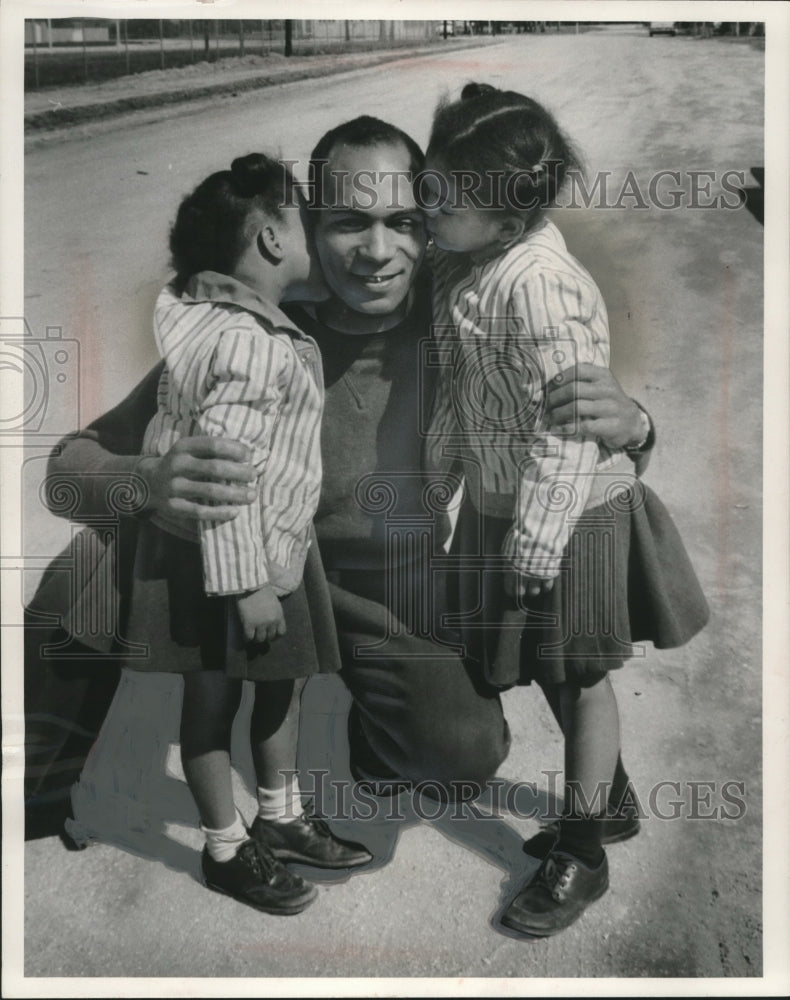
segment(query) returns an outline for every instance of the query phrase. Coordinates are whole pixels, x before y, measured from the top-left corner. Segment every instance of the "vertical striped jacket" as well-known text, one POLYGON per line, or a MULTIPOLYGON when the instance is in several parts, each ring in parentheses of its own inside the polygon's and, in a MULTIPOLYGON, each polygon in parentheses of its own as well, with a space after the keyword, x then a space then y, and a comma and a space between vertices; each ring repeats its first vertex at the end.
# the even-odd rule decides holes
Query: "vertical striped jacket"
POLYGON ((250 445, 258 474, 256 499, 228 523, 204 522, 196 524, 193 535, 184 523, 155 514, 153 520, 167 531, 201 542, 205 591, 209 594, 238 594, 270 584, 279 595, 293 591, 300 582, 321 481, 320 426, 323 403, 323 382, 319 349, 278 308, 232 277, 208 271, 192 276, 180 295, 172 283, 162 291, 156 303, 154 324, 157 343, 166 364, 158 386, 158 412, 148 425, 143 446, 144 453, 164 455, 180 438, 195 435, 224 436, 250 445))
POLYGON ((575 519, 584 509, 612 496, 612 484, 626 488, 635 475, 624 453, 610 451, 578 435, 551 435, 545 416, 546 389, 572 365, 585 362, 607 367, 609 360, 608 318, 602 296, 588 272, 569 254, 559 230, 548 220, 504 254, 475 263, 465 255, 438 252, 434 261, 434 336, 438 345, 435 361, 441 371, 425 450, 429 466, 441 470, 462 461, 470 497, 482 513, 514 519, 502 552, 520 572, 545 579, 555 577, 575 519))

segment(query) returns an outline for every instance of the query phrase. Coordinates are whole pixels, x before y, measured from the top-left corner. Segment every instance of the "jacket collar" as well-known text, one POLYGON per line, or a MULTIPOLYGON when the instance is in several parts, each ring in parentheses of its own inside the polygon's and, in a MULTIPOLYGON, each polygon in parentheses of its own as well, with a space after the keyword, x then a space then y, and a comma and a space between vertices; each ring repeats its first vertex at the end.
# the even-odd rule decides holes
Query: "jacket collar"
POLYGON ((277 306, 265 299, 252 288, 230 276, 211 271, 203 271, 190 276, 180 297, 183 302, 190 303, 210 302, 235 305, 261 318, 269 329, 287 333, 292 336, 303 338, 304 334, 277 306))

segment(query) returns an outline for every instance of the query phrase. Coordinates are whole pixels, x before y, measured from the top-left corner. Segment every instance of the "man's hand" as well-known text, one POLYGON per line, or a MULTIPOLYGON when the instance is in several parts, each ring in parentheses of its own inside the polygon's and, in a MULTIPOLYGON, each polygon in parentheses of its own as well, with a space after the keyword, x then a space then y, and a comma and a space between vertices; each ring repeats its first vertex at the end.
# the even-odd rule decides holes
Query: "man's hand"
POLYGON ((138 471, 145 479, 149 489, 149 508, 190 521, 198 520, 229 521, 236 517, 241 506, 251 503, 258 493, 253 484, 257 473, 251 463, 248 446, 232 440, 210 437, 181 438, 163 457, 145 456, 138 465, 138 471))
POLYGON ((259 643, 272 642, 286 633, 286 628, 282 605, 270 585, 264 585, 260 589, 238 597, 237 603, 245 638, 250 642, 254 641, 259 643))
POLYGON ((519 573, 515 570, 505 574, 504 585, 505 594, 510 598, 516 600, 526 596, 535 597, 543 593, 548 593, 553 589, 554 579, 544 579, 519 573))
POLYGON ((547 399, 547 416, 554 433, 578 434, 597 439, 612 450, 640 444, 645 436, 640 407, 624 393, 619 383, 608 369, 588 364, 579 364, 564 372, 562 382, 551 387, 547 399))

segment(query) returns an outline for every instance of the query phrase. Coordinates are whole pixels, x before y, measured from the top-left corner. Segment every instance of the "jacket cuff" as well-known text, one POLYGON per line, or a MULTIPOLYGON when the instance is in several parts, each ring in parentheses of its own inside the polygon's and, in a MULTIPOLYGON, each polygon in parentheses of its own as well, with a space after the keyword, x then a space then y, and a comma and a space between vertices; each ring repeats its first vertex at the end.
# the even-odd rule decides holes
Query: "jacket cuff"
POLYGON ((513 569, 520 574, 545 580, 554 579, 559 575, 562 559, 562 552, 558 555, 553 552, 542 551, 521 541, 517 530, 514 526, 507 532, 502 547, 502 554, 510 563, 513 569))

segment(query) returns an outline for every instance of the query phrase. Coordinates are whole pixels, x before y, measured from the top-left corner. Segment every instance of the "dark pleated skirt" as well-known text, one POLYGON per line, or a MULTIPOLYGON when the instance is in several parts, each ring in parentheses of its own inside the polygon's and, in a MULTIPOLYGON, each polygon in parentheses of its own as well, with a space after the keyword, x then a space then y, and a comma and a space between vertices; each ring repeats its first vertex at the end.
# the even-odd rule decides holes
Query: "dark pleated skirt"
POLYGON ((339 671, 341 665, 329 591, 314 534, 306 558, 302 583, 294 592, 281 599, 286 624, 286 635, 269 644, 248 643, 244 637, 234 597, 205 596, 199 544, 178 538, 147 522, 140 529, 131 598, 128 639, 147 645, 147 655, 127 662, 130 668, 145 671, 183 673, 199 670, 221 670, 231 677, 256 681, 279 680, 339 671))
POLYGON ((650 641, 658 648, 681 647, 703 628, 709 617, 708 606, 682 540, 666 508, 650 489, 637 480, 632 490, 603 505, 584 512, 575 525, 564 554, 562 570, 550 593, 524 600, 518 611, 504 593, 501 547, 511 520, 481 516, 468 501, 462 507, 453 547, 461 566, 451 603, 457 612, 455 621, 468 656, 481 667, 488 681, 503 688, 518 684, 571 682, 590 687, 610 670, 621 667, 626 659, 643 652, 634 645, 650 641))

